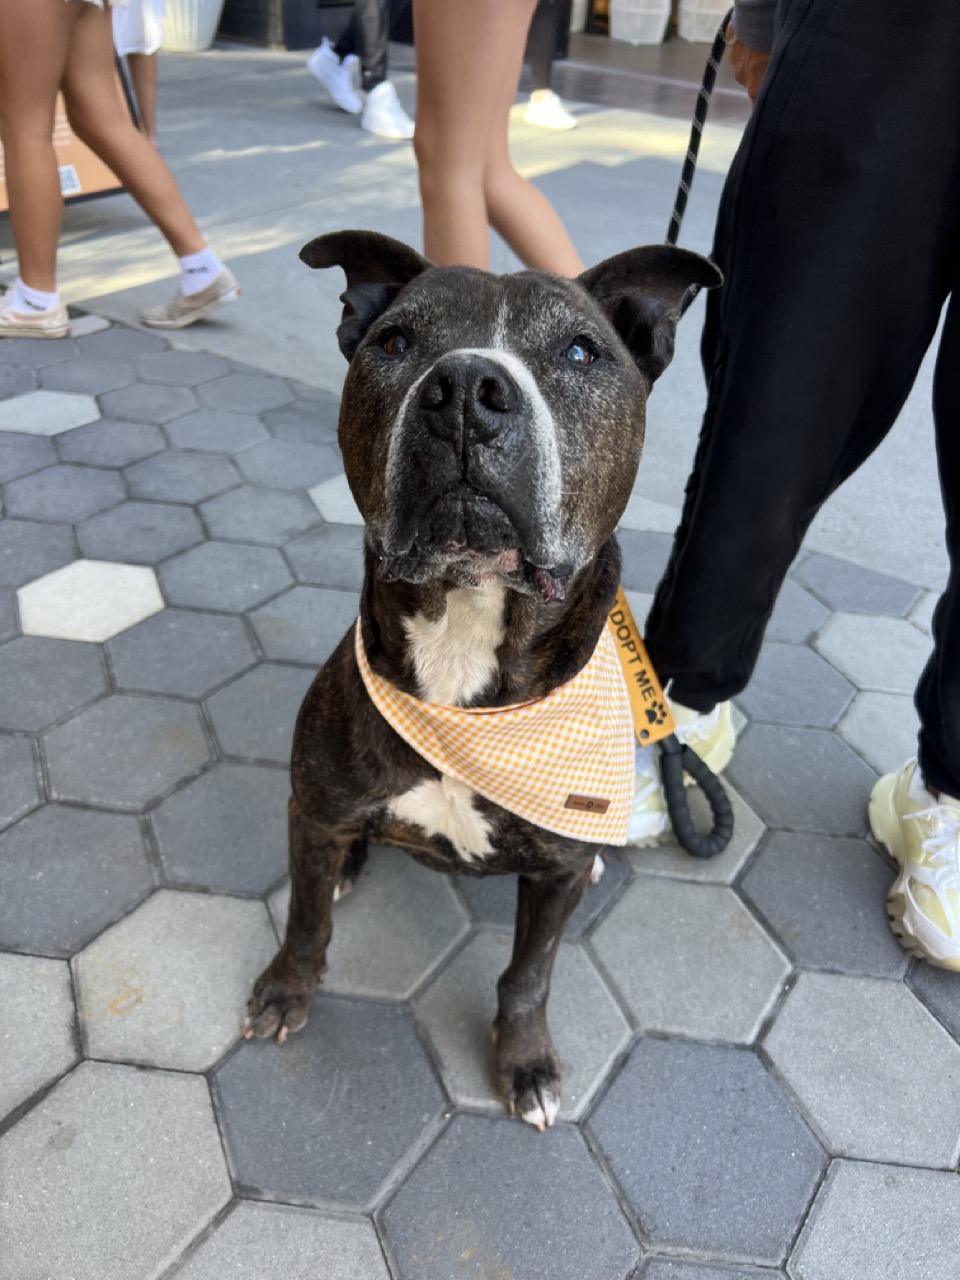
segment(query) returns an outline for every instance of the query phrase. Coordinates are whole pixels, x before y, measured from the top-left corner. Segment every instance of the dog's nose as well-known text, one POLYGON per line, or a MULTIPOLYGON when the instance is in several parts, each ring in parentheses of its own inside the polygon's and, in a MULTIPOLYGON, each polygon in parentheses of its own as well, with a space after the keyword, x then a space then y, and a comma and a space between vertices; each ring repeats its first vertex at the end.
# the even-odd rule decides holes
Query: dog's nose
POLYGON ((478 355, 445 358, 437 362, 420 385, 419 402, 427 427, 434 436, 454 445, 472 442, 487 443, 503 432, 523 405, 523 397, 517 384, 508 371, 494 360, 478 355))

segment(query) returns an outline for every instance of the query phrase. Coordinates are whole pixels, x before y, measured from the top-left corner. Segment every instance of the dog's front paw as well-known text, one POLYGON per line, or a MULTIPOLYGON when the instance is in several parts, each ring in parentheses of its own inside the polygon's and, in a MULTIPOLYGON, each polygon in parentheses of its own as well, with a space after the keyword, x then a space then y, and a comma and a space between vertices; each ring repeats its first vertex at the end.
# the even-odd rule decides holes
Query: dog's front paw
POLYGON ((290 1033, 301 1030, 308 1018, 310 1004, 320 979, 296 974, 281 952, 255 982, 252 995, 247 1003, 243 1033, 244 1039, 275 1037, 278 1043, 283 1044, 290 1033))
POLYGON ((535 1037, 539 1043, 534 1047, 524 1041, 528 1038, 523 1033, 504 1028, 494 1023, 494 1037, 497 1044, 498 1089, 511 1115, 516 1115, 542 1132, 554 1123, 558 1112, 561 1093, 561 1068, 559 1060, 547 1034, 535 1037))

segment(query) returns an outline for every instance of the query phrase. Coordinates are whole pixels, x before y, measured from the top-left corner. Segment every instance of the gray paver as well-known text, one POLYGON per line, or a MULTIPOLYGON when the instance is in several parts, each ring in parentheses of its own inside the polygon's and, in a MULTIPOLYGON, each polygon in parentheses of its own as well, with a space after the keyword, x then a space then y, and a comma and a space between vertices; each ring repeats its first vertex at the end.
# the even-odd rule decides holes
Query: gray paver
POLYGON ((159 452, 165 448, 165 441, 158 427, 145 424, 105 419, 60 435, 55 444, 64 462, 77 462, 108 467, 124 467, 159 452))
POLYGON ((93 396, 71 394, 45 390, 37 390, 9 400, 0 401, 0 431, 12 431, 47 437, 53 436, 96 420, 101 416, 93 396))
POLYGON ((117 327, 105 331, 82 337, 77 341, 76 346, 81 354, 88 357, 132 361, 145 354, 167 350, 168 342, 158 335, 139 330, 117 327))
POLYGON ((829 732, 813 729, 768 725, 753 725, 744 733, 727 773, 731 780, 769 826, 839 835, 860 835, 865 831, 867 801, 877 775, 845 744, 829 732))
POLYGON ((154 564, 200 542, 203 537, 203 529, 194 512, 187 507, 156 502, 129 501, 80 525, 76 532, 84 554, 92 558, 139 564, 154 564))
POLYGON ((214 614, 188 612, 169 609, 157 614, 108 642, 107 648, 118 689, 182 695, 186 697, 201 697, 255 663, 256 657, 240 619, 214 614))
POLYGON ((738 697, 739 704, 751 720, 825 728, 834 726, 855 695, 856 689, 822 658, 806 647, 790 644, 767 644, 763 648, 749 685, 738 697))
POLYGON ((74 1008, 69 968, 63 961, 0 953, 0 1002, 4 1011, 0 1029, 0 1057, 5 1065, 0 1078, 0 1116, 5 1115, 74 1064, 76 1053, 73 1036, 74 1008))
POLYGON ((280 880, 287 866, 286 820, 290 787, 286 771, 246 765, 221 764, 166 800, 157 810, 152 821, 166 877, 170 882, 241 894, 263 894, 280 880))
POLYGON ((74 338, 78 338, 110 329, 110 322, 103 318, 90 314, 83 314, 71 317, 71 333, 74 338))
POLYGON ((640 1273, 642 1280, 778 1280, 784 1273, 751 1267, 727 1266, 717 1266, 710 1263, 694 1262, 683 1262, 662 1258, 652 1258, 640 1273))
POLYGON ((0 589, 0 641, 4 641, 16 635, 18 627, 14 593, 0 589))
POLYGON ((206 1083, 200 1078, 99 1063, 84 1063, 57 1085, 43 1101, 0 1140, 0 1233, 6 1242, 0 1265, 1 1280, 37 1280, 41 1277, 68 1277, 72 1280, 124 1280, 155 1275, 176 1258, 190 1240, 231 1196, 206 1083))
POLYGON ((82 356, 78 359, 47 367, 41 372, 40 383, 43 388, 65 392, 82 393, 95 396, 129 385, 135 380, 135 371, 131 365, 120 361, 82 356))
POLYGON ((306 586, 298 586, 251 613, 250 618, 265 654, 269 658, 320 665, 328 658, 359 614, 359 597, 357 593, 306 586))
POLYGON ((905 761, 916 754, 919 721, 912 696, 866 692, 859 694, 838 725, 838 732, 873 768, 882 773, 899 771, 905 761))
POLYGON ((47 521, 80 522, 123 501, 127 495, 120 476, 114 471, 91 467, 59 464, 25 477, 4 486, 4 509, 7 515, 47 521))
POLYGON ((687 1042, 641 1039, 588 1122, 652 1245, 691 1248, 778 1265, 783 1259, 816 1188, 824 1159, 820 1147, 754 1054, 745 1050, 687 1042))
MULTIPOLYGON (((503 1105, 496 1088, 495 1052, 490 1031, 497 1006, 497 979, 509 964, 512 946, 511 934, 482 931, 472 938, 414 1003, 418 1020, 433 1047, 448 1091, 458 1104, 502 1112, 503 1105)), ((548 1023, 564 1072, 559 1117, 566 1119, 580 1115, 630 1034, 625 1020, 581 947, 562 943, 557 956, 547 1010, 548 1023)))
MULTIPOLYGON (((693 857, 672 840, 644 849, 628 849, 624 851, 635 871, 642 874, 661 875, 690 880, 718 883, 731 883, 759 841, 765 829, 759 818, 725 778, 724 787, 733 808, 734 830, 730 843, 722 853, 712 858, 704 859, 693 857)), ((709 807, 699 788, 688 791, 691 810, 698 830, 708 830, 710 817, 709 807)))
POLYGON ((649 592, 655 591, 666 566, 673 540, 670 534, 621 530, 616 535, 622 551, 623 563, 621 578, 624 586, 636 591, 649 592))
POLYGON ((837 1160, 821 1190, 787 1270, 792 1280, 851 1280, 855 1277, 873 1280, 955 1280, 957 1253, 957 1222, 960 1215, 960 1180, 953 1174, 883 1165, 853 1164, 837 1160))
POLYGON ((171 604, 214 609, 240 613, 253 607, 292 584, 293 579, 280 553, 273 548, 215 542, 207 542, 167 562, 159 571, 160 580, 166 597, 171 604))
POLYGON ((344 525, 364 526, 364 519, 356 504, 345 475, 338 475, 309 489, 309 497, 326 522, 344 525))
POLYGON ((0 366, 0 400, 11 399, 28 393, 37 388, 37 375, 31 370, 19 366, 0 366))
POLYGON ((877 979, 803 972, 765 1041, 766 1052, 814 1119, 833 1154, 952 1168, 960 1154, 960 1048, 902 984, 877 979))
POLYGON ((97 938, 76 959, 78 1005, 90 1057, 127 1060, 176 1069, 201 1071, 213 1065, 239 1036, 247 997, 254 981, 275 952, 275 939, 264 904, 213 895, 161 890, 130 915, 97 938))
POLYGON ((29 740, 0 734, 0 830, 14 822, 39 804, 41 798, 38 769, 32 744, 29 740))
POLYGON ((280 1047, 274 1042, 247 1041, 215 1074, 222 1129, 240 1188, 249 1188, 275 1198, 362 1208, 370 1204, 398 1164, 434 1125, 443 1107, 443 1096, 428 1067, 408 1008, 322 996, 314 1001, 308 1025, 280 1047))
POLYGON ((179 449, 233 454, 268 439, 268 433, 254 416, 237 413, 225 412, 203 408, 187 415, 167 425, 166 433, 172 445, 179 449))
POLYGON ((292 401, 293 397, 284 382, 269 375, 233 373, 198 388, 198 394, 202 403, 211 408, 252 413, 258 413, 277 408, 292 401))
MULTIPOLYGON (((334 937, 330 947, 324 989, 345 994, 402 999, 408 997, 467 929, 469 921, 447 878, 420 865, 395 848, 371 848, 367 865, 350 895, 337 905, 334 920, 334 937)), ((286 923, 290 887, 286 884, 271 900, 271 906, 281 937, 286 923)))
POLYGON ((322 1280, 391 1280, 372 1224, 365 1220, 327 1217, 313 1210, 242 1200, 202 1243, 185 1264, 173 1273, 177 1280, 224 1280, 227 1276, 240 1280, 318 1280, 318 1267, 322 1269, 322 1280))
POLYGON ((285 764, 289 762, 294 725, 299 707, 315 675, 314 669, 263 663, 211 697, 207 708, 224 755, 285 764))
POLYGON ((177 782, 193 773, 210 758, 197 707, 165 699, 112 695, 46 735, 44 745, 53 799, 83 801, 136 811, 153 802, 177 782))
POLYGON ((285 553, 298 579, 302 582, 344 589, 360 590, 363 582, 364 564, 363 552, 364 534, 362 527, 345 525, 327 524, 311 531, 289 543, 285 549, 285 553))
POLYGON ((272 434, 280 439, 313 444, 337 444, 339 403, 337 398, 328 394, 324 401, 299 402, 268 412, 264 415, 264 421, 272 434))
POLYGON ((25 634, 96 643, 102 642, 161 610, 163 601, 153 568, 143 566, 79 559, 20 588, 17 594, 22 627, 25 634))
POLYGON ((228 362, 220 357, 206 353, 172 350, 164 352, 143 355, 136 360, 136 373, 143 381, 185 386, 194 386, 226 374, 230 367, 228 362))
POLYGON ((805 557, 793 571, 793 576, 803 586, 808 588, 833 609, 866 614, 883 614, 905 616, 920 595, 920 588, 900 579, 868 569, 839 558, 814 553, 805 557))
POLYGON ((956 1040, 960 1040, 960 982, 955 972, 945 970, 930 964, 918 962, 912 968, 908 981, 921 998, 947 1028, 956 1040))
POLYGON ((79 350, 78 343, 70 339, 52 341, 48 339, 5 339, 0 346, 0 363, 39 367, 75 358, 79 350))
POLYGON ((908 959, 891 932, 883 903, 894 873, 866 841, 776 832, 767 842, 742 881, 741 890, 755 904, 788 951, 802 967, 894 978, 903 977, 908 959))
POLYGON ((939 600, 939 594, 934 591, 924 593, 909 614, 909 620, 926 635, 931 635, 934 611, 939 600))
POLYGON ((517 1122, 474 1116, 458 1116, 382 1213, 382 1227, 398 1263, 401 1280, 449 1280, 454 1275, 530 1278, 541 1276, 557 1280, 623 1280, 635 1262, 639 1251, 615 1200, 590 1157, 580 1133, 568 1125, 557 1126, 542 1135, 517 1122), (461 1270, 465 1258, 471 1271, 461 1270))
POLYGON ((138 821, 130 816, 46 804, 0 835, 0 946, 68 957, 143 897, 153 888, 153 878, 138 821))
POLYGON ((222 495, 203 504, 201 511, 212 536, 216 538, 274 546, 279 546, 321 522, 317 510, 301 493, 243 487, 222 495))
POLYGON ((133 497, 194 504, 237 486, 240 482, 240 475, 229 460, 221 456, 201 453, 170 450, 128 467, 124 474, 133 497))
POLYGON ((789 971, 789 963, 730 888, 648 877, 632 884, 592 935, 593 949, 619 988, 642 1029, 736 1042, 752 1042, 789 971))
POLYGON ((342 472, 342 463, 336 450, 326 445, 298 443, 285 440, 271 440, 243 451, 237 458, 238 465, 245 476, 252 483, 279 489, 301 489, 309 487, 342 472))
POLYGON ((189 413, 197 408, 197 399, 192 391, 182 387, 139 383, 106 394, 101 399, 102 412, 107 416, 161 425, 189 413))
POLYGON ((66 525, 53 525, 5 519, 0 522, 0 586, 18 587, 76 559, 77 551, 72 530, 66 525))
POLYGON ((95 646, 28 636, 24 636, 0 647, 0 728, 38 732, 99 696, 107 690, 106 673, 98 650, 95 646))
POLYGON ((912 694, 931 652, 932 641, 904 619, 839 613, 833 615, 817 638, 816 647, 830 663, 854 682, 859 688, 891 693, 912 694))
POLYGON ((0 483, 6 483, 52 464, 56 459, 54 446, 51 440, 40 437, 7 432, 1 432, 0 437, 0 483))

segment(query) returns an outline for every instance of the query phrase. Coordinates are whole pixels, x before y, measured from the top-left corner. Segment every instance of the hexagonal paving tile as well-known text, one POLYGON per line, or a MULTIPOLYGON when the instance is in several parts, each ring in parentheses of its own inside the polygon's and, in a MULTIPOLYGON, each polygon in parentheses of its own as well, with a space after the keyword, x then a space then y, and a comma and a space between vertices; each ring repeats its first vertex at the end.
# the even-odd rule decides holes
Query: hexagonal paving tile
POLYGON ((867 801, 877 775, 834 734, 820 730, 770 725, 753 725, 742 735, 727 775, 769 826, 839 835, 859 835, 865 833, 867 801))
POLYGON ((868 569, 839 558, 813 553, 804 557, 793 570, 793 576, 834 610, 867 614, 906 615, 920 594, 920 588, 897 578, 868 569))
POLYGON ((98 649, 93 646, 63 641, 24 636, 0 647, 0 728, 37 732, 45 728, 99 697, 107 689, 106 672, 98 649))
POLYGON ((298 579, 302 582, 344 589, 360 590, 363 581, 364 563, 364 534, 362 526, 327 524, 305 534, 289 543, 285 549, 285 554, 298 579))
POLYGON ((265 375, 233 373, 198 388, 199 398, 203 404, 214 409, 233 410, 258 414, 291 402, 293 397, 286 385, 280 379, 265 375))
POLYGON ((40 379, 41 386, 51 390, 85 394, 95 396, 129 385, 135 380, 135 371, 131 365, 120 361, 82 356, 78 359, 48 367, 41 372, 40 379))
POLYGON ((305 586, 298 586, 251 613, 250 618, 267 658, 321 665, 338 645, 347 630, 355 623, 359 610, 359 597, 357 593, 305 586))
MULTIPOLYGON (((447 1090, 458 1104, 502 1113, 503 1105, 496 1088, 495 1052, 490 1029, 497 1009, 497 979, 510 963, 512 934, 482 931, 448 964, 415 1003, 416 1016, 435 1051, 447 1090)), ((580 1115, 600 1084, 607 1069, 630 1035, 626 1022, 581 947, 562 943, 557 956, 547 1011, 548 1022, 563 1069, 563 1086, 559 1116, 564 1119, 580 1115)))
MULTIPOLYGON (((468 928, 468 915, 458 902, 447 877, 428 870, 397 849, 372 848, 367 865, 354 890, 335 908, 334 939, 330 947, 324 985, 327 991, 377 997, 403 999, 410 995, 468 928)), ((270 907, 281 936, 285 927, 289 897, 289 884, 271 897, 270 907)))
POLYGON ((137 375, 146 382, 156 382, 184 386, 195 386, 226 374, 230 367, 228 362, 220 357, 206 353, 175 350, 144 355, 136 361, 137 375))
POLYGON ((620 527, 627 530, 673 534, 680 522, 681 512, 679 508, 650 498, 634 490, 620 519, 620 527))
POLYGON ((228 459, 218 455, 169 450, 127 468, 124 474, 133 497, 194 504, 237 486, 241 481, 240 475, 228 459))
POLYGON ((103 395, 101 399, 102 410, 106 416, 161 425, 189 413, 197 408, 197 399, 192 391, 182 387, 138 383, 103 395))
POLYGON ((269 439, 268 433, 256 418, 250 415, 213 410, 203 408, 174 421, 166 427, 166 433, 172 446, 178 449, 232 454, 269 439))
POLYGON ((154 881, 139 824, 134 817, 47 804, 0 835, 0 946, 61 956, 70 955, 151 891, 154 881))
POLYGON ((777 1264, 782 1262, 816 1188, 825 1158, 818 1144, 754 1054, 742 1049, 685 1042, 641 1039, 588 1122, 651 1245, 703 1250, 777 1264))
POLYGON ((342 472, 342 463, 336 450, 326 445, 303 444, 282 440, 271 440, 247 450, 237 457, 238 466, 250 482, 277 489, 301 489, 311 486, 342 472))
POLYGON ((766 640, 770 642, 797 644, 805 644, 817 633, 829 616, 830 610, 788 576, 783 583, 765 633, 766 640))
POLYGON ((4 1012, 0 1036, 0 1052, 4 1065, 0 1080, 0 1116, 4 1116, 73 1065, 77 1055, 73 1037, 74 1007, 69 967, 62 961, 0 953, 0 999, 4 1012))
POLYGON ((930 964, 918 961, 913 964, 908 977, 909 984, 922 1000, 945 1026, 955 1039, 960 1040, 960 984, 955 973, 930 964))
POLYGON ((0 363, 41 367, 76 357, 79 350, 78 344, 71 339, 64 339, 53 341, 46 339, 6 339, 0 346, 0 363))
POLYGON ((70 1276, 72 1280, 115 1280, 158 1275, 229 1199, 231 1192, 205 1080, 102 1063, 83 1063, 0 1141, 0 1221, 0 1233, 5 1241, 4 1268, 7 1276, 70 1276))
POLYGON ((933 614, 940 597, 937 592, 932 591, 924 593, 909 614, 909 620, 925 634, 932 635, 933 614))
POLYGON ((82 314, 71 318, 71 333, 73 338, 79 338, 106 330, 110 328, 110 321, 90 314, 82 314))
POLYGON ((725 887, 649 878, 633 883, 591 937, 594 950, 620 990, 642 1029, 736 1042, 749 1043, 755 1038, 789 971, 789 963, 734 893, 725 887))
POLYGON ((100 411, 93 397, 89 395, 74 395, 55 391, 39 390, 0 402, 0 431, 9 431, 49 437, 95 421, 100 417, 100 411))
MULTIPOLYGON (((649 848, 637 849, 626 848, 624 852, 635 871, 644 874, 661 875, 688 880, 719 883, 732 883, 741 868, 758 843, 766 828, 756 815, 725 778, 723 785, 733 808, 734 828, 730 843, 720 855, 706 859, 693 857, 672 840, 649 848)), ((710 810, 698 787, 688 791, 691 811, 699 831, 710 830, 710 810)))
POLYGON ((300 705, 315 676, 313 668, 292 667, 269 663, 262 664, 211 697, 208 704, 208 711, 224 755, 274 762, 285 766, 289 762, 294 725, 300 705))
POLYGON ((835 667, 849 677, 859 688, 891 693, 912 694, 931 652, 932 642, 906 620, 886 617, 838 613, 832 616, 818 637, 816 647, 835 667))
POLYGON ((0 829, 8 826, 37 806, 41 800, 39 773, 32 743, 28 739, 10 737, 0 734, 0 829))
POLYGON ((906 971, 908 959, 889 928, 883 903, 894 874, 867 841, 777 832, 771 836, 745 876, 740 888, 766 919, 793 958, 803 967, 898 978, 906 971))
POLYGON ((82 337, 77 341, 77 347, 82 355, 90 357, 133 361, 145 354, 167 350, 168 342, 157 334, 138 330, 119 327, 113 327, 105 331, 82 337))
POLYGON ((912 696, 869 692, 859 694, 838 725, 838 732, 864 759, 880 773, 899 771, 905 760, 916 755, 919 721, 912 696))
POLYGON ((78 555, 73 531, 67 525, 50 525, 6 519, 0 521, 0 586, 16 588, 73 560, 78 555))
POLYGON ((6 483, 24 476, 50 465, 57 460, 53 444, 50 440, 40 437, 10 433, 0 433, 0 483, 6 483))
POLYGON ((899 1280, 952 1280, 956 1274, 956 1225, 960 1211, 960 1181, 955 1174, 890 1166, 835 1161, 818 1196, 792 1258, 788 1274, 795 1280, 850 1280, 854 1277, 899 1280))
POLYGON ((223 1280, 228 1276, 248 1276, 263 1280, 317 1280, 317 1266, 322 1264, 322 1280, 391 1280, 372 1223, 364 1220, 327 1217, 315 1211, 285 1205, 240 1201, 232 1212, 208 1235, 182 1268, 173 1273, 177 1280, 223 1280))
POLYGON ((148 805, 208 761, 209 752, 197 707, 165 699, 112 695, 46 735, 44 745, 53 799, 83 801, 136 811, 148 805))
POLYGON ((220 764, 165 801, 151 817, 166 877, 170 882, 241 894, 263 894, 280 880, 287 867, 287 811, 290 789, 287 771, 246 765, 220 764))
POLYGON ((319 523, 317 511, 301 493, 259 489, 249 486, 233 490, 203 504, 201 511, 212 536, 233 541, 279 546, 319 523))
POLYGON ((372 1203, 399 1163, 434 1129, 445 1101, 430 1069, 407 1007, 321 996, 314 1001, 308 1026, 280 1047, 274 1042, 248 1041, 217 1070, 215 1081, 223 1132, 239 1185, 276 1198, 363 1208, 372 1203))
POLYGON ((61 458, 66 462, 77 462, 108 467, 124 467, 161 451, 167 446, 159 428, 145 424, 102 419, 98 422, 61 434, 57 439, 56 446, 61 458))
POLYGON ((195 698, 201 697, 254 664, 256 657, 240 619, 214 614, 165 610, 109 642, 107 648, 118 689, 174 694, 195 698))
POLYGON ((154 571, 147 567, 90 560, 79 560, 29 583, 17 592, 22 628, 25 634, 80 641, 103 642, 161 610, 163 602, 154 571))
POLYGON ((5 486, 4 501, 6 514, 40 520, 76 523, 125 500, 126 494, 121 478, 115 471, 63 464, 50 467, 5 486))
POLYGON ((93 1058, 129 1060, 184 1070, 201 1071, 211 1066, 239 1036, 247 997, 255 979, 274 954, 276 943, 264 904, 211 895, 161 889, 129 916, 96 939, 76 958, 78 1005, 89 1053, 93 1058))
POLYGON ((364 520, 351 493, 345 474, 320 483, 309 490, 309 497, 326 522, 347 525, 364 526, 364 520))
POLYGON ((516 1121, 458 1115, 381 1215, 382 1226, 403 1280, 446 1280, 461 1273, 461 1259, 469 1259, 477 1276, 549 1276, 551 1280, 623 1280, 637 1260, 638 1247, 611 1192, 589 1154, 580 1134, 572 1126, 560 1125, 541 1135, 516 1121), (531 1232, 536 1234, 536 1249, 531 1253, 531 1232))
POLYGON ((855 695, 856 689, 829 664, 805 646, 787 644, 765 644, 750 682, 737 701, 751 720, 826 728, 834 726, 855 695))
POLYGON ((730 1268, 726 1266, 707 1262, 688 1262, 665 1258, 652 1257, 638 1276, 639 1280, 641 1275, 644 1280, 780 1280, 784 1275, 782 1271, 773 1272, 767 1269, 758 1269, 751 1266, 730 1268))
POLYGON ((14 599, 14 595, 8 591, 0 590, 0 642, 15 636, 18 632, 19 627, 14 599))
POLYGON ((654 592, 666 566, 673 540, 671 534, 623 530, 617 534, 623 556, 622 579, 625 586, 637 591, 654 592))
POLYGON ((84 555, 96 559, 120 561, 137 564, 155 564, 202 541, 204 537, 203 528, 195 513, 187 507, 157 502, 128 501, 81 524, 76 531, 84 555))
POLYGON ((768 1055, 809 1112, 833 1154, 953 1168, 960 1154, 960 1048, 903 984, 876 979, 803 972, 764 1042, 768 1055))
POLYGON ((339 402, 334 396, 327 396, 327 403, 309 402, 297 402, 281 408, 267 412, 264 416, 264 421, 272 434, 280 439, 313 444, 337 444, 339 402))
POLYGON ((36 389, 37 383, 37 375, 33 370, 14 366, 0 366, 0 401, 24 395, 36 389))
POLYGON ((277 594, 293 582, 292 576, 279 552, 272 548, 216 542, 207 542, 167 562, 158 572, 166 598, 173 604, 241 613, 277 594))

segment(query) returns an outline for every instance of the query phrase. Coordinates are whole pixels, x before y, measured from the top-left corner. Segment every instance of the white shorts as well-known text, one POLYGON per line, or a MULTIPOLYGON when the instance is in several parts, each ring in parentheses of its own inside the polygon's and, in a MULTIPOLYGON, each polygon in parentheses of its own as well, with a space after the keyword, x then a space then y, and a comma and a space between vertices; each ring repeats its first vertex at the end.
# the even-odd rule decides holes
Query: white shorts
POLYGON ((114 7, 112 14, 115 46, 119 55, 136 54, 154 54, 160 49, 163 39, 164 0, 128 0, 123 8, 114 7))

